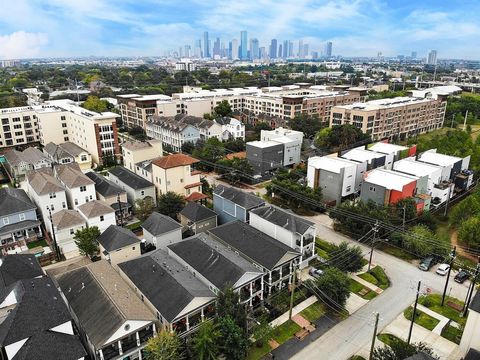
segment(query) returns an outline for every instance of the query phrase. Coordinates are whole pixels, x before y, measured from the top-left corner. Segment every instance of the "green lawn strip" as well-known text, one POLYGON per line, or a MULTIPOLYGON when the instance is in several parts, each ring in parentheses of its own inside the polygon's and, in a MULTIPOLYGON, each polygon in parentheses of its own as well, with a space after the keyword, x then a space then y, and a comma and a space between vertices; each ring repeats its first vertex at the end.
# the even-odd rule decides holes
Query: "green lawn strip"
POLYGON ((406 261, 411 261, 416 259, 419 257, 414 256, 411 254, 397 247, 392 246, 384 244, 383 244, 378 248, 381 250, 391 255, 406 261))
POLYGON ((130 230, 134 230, 140 228, 142 224, 142 221, 137 221, 137 222, 127 225, 126 228, 130 230))
POLYGON ((306 308, 302 311, 301 310, 300 315, 306 319, 311 322, 318 320, 321 316, 325 314, 325 309, 323 305, 319 302, 316 302, 306 308))
POLYGON ((386 333, 382 333, 377 335, 377 338, 385 344, 388 345, 392 344, 395 340, 400 341, 404 341, 394 335, 386 333))
POLYGON ((365 273, 357 275, 364 280, 374 285, 376 285, 378 284, 378 280, 372 275, 369 273, 367 272, 365 273))
MULTIPOLYGON (((425 313, 417 309, 416 315, 415 318, 415 323, 431 331, 432 330, 436 327, 440 321, 441 320, 436 319, 425 313)), ((412 319, 413 309, 411 306, 404 311, 404 315, 406 319, 410 320, 412 319)))
POLYGON ((448 325, 444 327, 442 331, 441 336, 457 344, 459 344, 463 333, 463 330, 456 328, 452 325, 448 325))
POLYGON ((48 247, 46 240, 37 240, 39 241, 35 241, 27 243, 28 250, 39 246, 44 247, 48 247))
POLYGON ((460 312, 453 308, 447 305, 450 301, 458 305, 463 306, 464 303, 461 301, 452 297, 446 297, 445 302, 442 308, 441 303, 442 295, 438 294, 431 294, 424 297, 419 298, 419 303, 424 306, 462 325, 466 324, 465 323, 466 319, 460 316, 460 312))
POLYGON ((377 293, 365 287, 361 284, 353 279, 350 278, 349 281, 350 291, 361 297, 366 300, 370 300, 377 296, 377 293), (364 288, 368 290, 370 291, 364 295, 359 294, 364 288))
POLYGON ((370 274, 374 276, 376 278, 377 282, 377 286, 384 290, 388 288, 390 285, 390 281, 383 268, 379 266, 377 266, 372 269, 371 268, 370 274))
POLYGON ((301 327, 297 324, 291 320, 288 320, 288 321, 274 329, 272 338, 280 344, 282 344, 289 339, 294 336, 297 332, 301 330, 301 327))
POLYGON ((263 345, 264 346, 259 347, 254 344, 251 346, 248 352, 246 360, 258 360, 262 358, 266 355, 271 351, 271 347, 266 340, 263 345))

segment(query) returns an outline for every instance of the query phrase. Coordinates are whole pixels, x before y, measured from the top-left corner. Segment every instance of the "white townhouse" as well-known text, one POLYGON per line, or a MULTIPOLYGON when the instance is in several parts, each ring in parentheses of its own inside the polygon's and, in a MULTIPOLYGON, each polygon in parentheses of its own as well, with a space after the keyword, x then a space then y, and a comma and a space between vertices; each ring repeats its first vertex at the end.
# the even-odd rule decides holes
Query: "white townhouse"
POLYGON ((97 226, 101 233, 107 229, 110 225, 116 225, 116 221, 115 210, 103 201, 97 200, 93 200, 78 206, 79 213, 83 216, 87 223, 88 227, 97 226))
POLYGON ((53 225, 57 244, 62 254, 68 259, 79 255, 79 251, 73 237, 76 231, 85 228, 87 225, 86 219, 77 211, 69 209, 64 209, 52 215, 53 225))
POLYGON ((54 168, 56 176, 66 188, 67 199, 70 208, 77 210, 79 206, 88 202, 96 199, 95 182, 85 175, 80 169, 79 165, 76 163, 70 163, 72 164, 58 165, 54 168))

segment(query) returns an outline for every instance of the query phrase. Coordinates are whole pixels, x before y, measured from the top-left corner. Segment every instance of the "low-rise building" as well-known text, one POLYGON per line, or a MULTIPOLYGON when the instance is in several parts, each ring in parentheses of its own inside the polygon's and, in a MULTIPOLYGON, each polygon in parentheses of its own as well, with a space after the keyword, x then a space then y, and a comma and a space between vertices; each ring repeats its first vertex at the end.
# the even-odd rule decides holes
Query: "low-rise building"
POLYGON ((283 144, 284 148, 283 155, 284 155, 282 163, 285 166, 291 165, 295 164, 300 163, 300 156, 302 147, 303 137, 303 133, 299 131, 279 127, 273 130, 262 130, 260 138, 261 141, 272 141, 283 144))
POLYGON ((17 280, 3 290, 0 299, 0 311, 3 316, 3 320, 0 324, 0 345, 3 359, 9 360, 20 359, 34 359, 45 360, 50 359, 83 360, 87 355, 74 326, 72 318, 56 287, 50 278, 45 277, 17 280))
POLYGON ((256 305, 263 300, 263 283, 262 278, 264 273, 244 258, 239 256, 231 249, 222 243, 216 241, 209 235, 205 233, 201 233, 177 243, 168 246, 168 254, 177 261, 184 266, 210 289, 216 294, 222 293, 227 287, 231 287, 239 293, 241 302, 252 306, 256 305))
POLYGON ((113 168, 109 170, 109 174, 108 176, 111 181, 123 189, 127 193, 127 197, 128 201, 131 205, 135 205, 137 200, 142 200, 148 198, 152 200, 155 205, 156 203, 156 190, 154 184, 146 179, 123 167, 118 166, 113 168))
POLYGON ((163 155, 163 149, 161 140, 148 140, 146 141, 127 141, 121 144, 122 149, 123 163, 126 168, 131 171, 136 173, 135 167, 137 163, 153 159, 159 157, 163 155))
POLYGON ((222 130, 221 131, 222 135, 220 140, 223 141, 233 140, 240 139, 245 140, 245 125, 240 120, 230 117, 221 117, 223 118, 218 118, 213 121, 221 126, 222 130))
POLYGON ((439 166, 443 168, 442 173, 442 178, 445 178, 454 181, 456 176, 461 173, 462 170, 467 170, 469 166, 470 160, 470 156, 463 158, 442 154, 438 153, 436 149, 432 149, 418 155, 417 160, 427 163, 439 166))
POLYGON ((52 142, 46 144, 43 150, 47 155, 52 162, 56 164, 68 164, 74 162, 78 164, 81 170, 86 170, 91 169, 92 165, 92 159, 90 154, 85 150, 79 146, 72 142, 68 141, 58 145, 52 142))
POLYGON ((150 116, 158 115, 157 105, 157 101, 170 99, 170 97, 162 94, 150 95, 127 94, 123 95, 118 95, 117 98, 123 122, 126 128, 139 127, 145 129, 146 122, 150 116))
POLYGON ((87 226, 87 223, 84 217, 77 211, 69 209, 64 209, 52 215, 54 236, 61 253, 68 259, 79 255, 79 251, 74 239, 74 235, 77 230, 81 230, 87 226))
POLYGON ((52 169, 48 168, 38 170, 27 173, 27 192, 40 211, 43 220, 47 228, 51 231, 50 215, 67 208, 67 199, 65 189, 59 180, 54 177, 52 169))
POLYGON ((315 249, 315 244, 316 228, 314 223, 295 215, 289 211, 281 209, 272 205, 268 205, 254 209, 250 211, 250 225, 293 249, 301 254, 300 261, 300 268, 306 267, 310 261, 316 258, 315 249))
POLYGON ((344 197, 351 195, 360 190, 361 180, 357 181, 357 171, 361 174, 362 170, 356 162, 341 158, 326 156, 320 157, 316 156, 308 158, 307 179, 308 186, 314 189, 321 188, 323 199, 328 202, 334 202, 338 205, 344 197))
POLYGON ((386 169, 391 170, 394 159, 393 154, 389 155, 369 150, 363 147, 359 147, 341 153, 342 158, 356 162, 359 164, 358 168, 361 168, 363 171, 360 175, 365 171, 369 171, 378 168, 382 168, 386 169))
POLYGON ((83 216, 87 223, 89 227, 97 226, 101 233, 107 229, 110 225, 116 225, 116 221, 115 210, 105 202, 98 200, 94 200, 86 203, 82 205, 78 206, 78 212, 83 216))
POLYGON ((169 245, 177 242, 182 239, 182 225, 171 218, 162 214, 155 212, 153 212, 142 224, 143 233, 146 243, 154 246, 155 248, 164 249, 169 245))
POLYGON ((200 232, 204 232, 217 226, 217 214, 212 210, 206 207, 195 202, 189 202, 179 214, 180 218, 180 222, 184 228, 184 231, 189 231, 194 234, 198 234, 200 232))
POLYGON ((81 171, 79 165, 75 163, 63 165, 56 165, 54 168, 55 175, 60 181, 65 188, 69 208, 76 210, 83 204, 96 199, 95 187, 95 183, 81 171))
POLYGON ((204 321, 214 317, 215 293, 212 291, 186 268, 168 255, 166 251, 160 249, 119 265, 121 275, 130 285, 151 311, 155 313, 162 329, 169 331, 175 331, 179 336, 184 336, 193 331, 204 321))
POLYGON ((128 222, 133 217, 133 207, 127 200, 127 192, 114 183, 98 173, 92 171, 85 174, 85 175, 95 182, 96 198, 109 204, 115 211, 117 222, 117 224, 128 222))
POLYGON ((97 239, 99 245, 101 258, 107 261, 116 269, 118 268, 118 264, 135 258, 141 255, 140 240, 131 230, 114 225, 110 225, 97 239))
POLYGON ((1 188, 0 193, 0 237, 2 254, 15 254, 27 250, 27 243, 43 238, 43 233, 41 227, 41 223, 37 217, 37 207, 29 198, 24 190, 15 188, 1 188))
POLYGON ((218 214, 218 224, 224 224, 232 221, 239 220, 245 222, 249 222, 249 212, 254 209, 259 207, 265 205, 265 201, 262 199, 254 195, 235 188, 222 185, 217 185, 214 190, 213 195, 213 204, 215 213, 218 214))
POLYGON ((91 359, 100 360, 127 358, 142 359, 142 350, 145 346, 148 339, 156 335, 155 316, 145 305, 135 293, 107 261, 101 260, 83 267, 72 270, 57 276, 56 280, 69 309, 81 334, 91 359))
POLYGON ((393 168, 395 171, 418 177, 417 184, 417 193, 432 195, 435 187, 443 181, 449 181, 448 177, 442 179, 442 167, 419 161, 416 160, 415 157, 410 157, 394 162, 393 168))
POLYGON ((378 143, 371 144, 367 146, 369 150, 388 155, 393 155, 393 161, 397 161, 410 156, 414 156, 416 153, 416 145, 408 147, 390 143, 386 142, 376 142, 378 143))
POLYGON ((364 181, 363 180, 360 196, 361 200, 365 202, 372 201, 377 204, 386 206, 390 204, 394 204, 402 199, 414 197, 416 194, 416 184, 419 177, 403 174, 395 171, 380 169, 374 169, 366 174, 364 181))
POLYGON ((192 166, 200 161, 185 154, 173 154, 152 160, 152 172, 153 182, 157 190, 158 196, 167 192, 174 192, 185 197, 187 197, 195 192, 202 193, 202 184, 200 180, 200 173, 192 169, 192 166))
POLYGON ((5 166, 10 175, 11 179, 22 180, 27 172, 43 168, 50 167, 53 162, 39 150, 33 147, 29 147, 23 151, 18 151, 14 149, 7 151, 4 156, 6 161, 5 166))
POLYGON ((282 167, 285 155, 284 152, 284 145, 281 143, 273 141, 252 141, 247 143, 246 144, 246 156, 249 163, 252 167, 255 173, 259 175, 264 175, 278 168, 282 167))
POLYGON ((154 182, 153 178, 152 163, 152 161, 156 159, 152 159, 150 160, 146 160, 135 164, 135 172, 136 174, 153 183, 154 182))
POLYGON ((264 289, 265 297, 269 297, 272 293, 279 291, 293 281, 293 272, 298 266, 301 254, 288 246, 253 227, 241 221, 237 220, 220 226, 209 231, 213 238, 231 248, 244 258, 252 263, 253 265, 266 274, 264 277, 264 289))

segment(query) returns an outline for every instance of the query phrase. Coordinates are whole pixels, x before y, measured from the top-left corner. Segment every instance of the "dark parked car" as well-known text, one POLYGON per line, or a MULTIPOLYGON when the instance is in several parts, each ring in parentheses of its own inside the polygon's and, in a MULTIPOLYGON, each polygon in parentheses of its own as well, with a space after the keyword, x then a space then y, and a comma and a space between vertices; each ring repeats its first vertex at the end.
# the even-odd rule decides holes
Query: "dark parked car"
POLYGON ((467 280, 470 276, 470 274, 464 270, 460 269, 460 270, 457 274, 454 279, 457 283, 462 283, 467 280))
POLYGON ((423 271, 427 271, 434 265, 435 261, 434 257, 427 257, 423 259, 422 259, 419 265, 419 269, 423 271))

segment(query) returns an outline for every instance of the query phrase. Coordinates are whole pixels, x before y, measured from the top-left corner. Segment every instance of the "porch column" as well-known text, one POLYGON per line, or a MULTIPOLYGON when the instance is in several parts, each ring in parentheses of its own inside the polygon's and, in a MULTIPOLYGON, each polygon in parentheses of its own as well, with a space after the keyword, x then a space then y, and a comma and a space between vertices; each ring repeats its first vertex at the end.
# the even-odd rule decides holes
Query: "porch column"
POLYGON ((190 330, 189 323, 189 317, 187 314, 186 319, 186 325, 187 331, 190 330))
POLYGON ((264 282, 262 277, 261 286, 261 301, 265 300, 264 299, 264 282))
POLYGON ((252 306, 253 304, 252 305, 253 291, 253 284, 254 283, 250 282, 250 287, 249 285, 250 291, 250 296, 249 305, 252 306))
POLYGON ((104 360, 104 357, 102 349, 101 348, 98 352, 100 356, 100 359, 103 360, 104 360))
POLYGON ((154 336, 158 335, 157 334, 156 326, 155 323, 152 323, 152 328, 154 336))
POLYGON ((204 313, 204 309, 202 306, 201 311, 201 321, 204 322, 204 316, 205 318, 204 313))
POLYGON ((123 353, 122 347, 121 340, 118 340, 119 354, 122 355, 123 353))
POLYGON ((137 346, 140 346, 140 338, 138 330, 136 333, 137 346))

